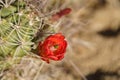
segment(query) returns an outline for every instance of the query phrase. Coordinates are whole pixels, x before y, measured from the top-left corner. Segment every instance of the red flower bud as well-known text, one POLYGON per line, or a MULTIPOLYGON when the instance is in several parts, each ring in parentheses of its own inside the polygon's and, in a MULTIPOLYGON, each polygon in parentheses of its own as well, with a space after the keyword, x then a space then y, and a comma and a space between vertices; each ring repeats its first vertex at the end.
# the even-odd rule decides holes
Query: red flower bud
POLYGON ((54 21, 58 20, 63 16, 69 14, 71 12, 71 8, 66 8, 62 10, 53 15, 52 16, 52 20, 54 21))
POLYGON ((40 42, 38 47, 40 56, 41 56, 42 60, 46 61, 48 64, 50 59, 53 60, 57 61, 63 59, 64 58, 65 50, 66 52, 67 43, 65 39, 64 41, 65 37, 60 33, 56 33, 58 34, 51 35, 47 37, 43 43, 40 42))

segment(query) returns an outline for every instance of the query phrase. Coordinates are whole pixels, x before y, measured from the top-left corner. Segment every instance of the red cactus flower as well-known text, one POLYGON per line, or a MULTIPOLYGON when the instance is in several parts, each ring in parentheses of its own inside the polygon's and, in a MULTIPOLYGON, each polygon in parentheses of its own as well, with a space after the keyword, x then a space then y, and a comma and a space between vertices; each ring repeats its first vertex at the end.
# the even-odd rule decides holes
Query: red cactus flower
POLYGON ((66 8, 62 10, 53 15, 52 16, 52 20, 55 21, 59 20, 62 16, 69 14, 71 12, 71 8, 66 8))
POLYGON ((38 47, 40 56, 43 58, 41 59, 47 62, 48 64, 50 59, 53 60, 57 61, 63 59, 64 58, 65 50, 66 52, 67 43, 65 39, 64 41, 65 37, 60 33, 56 33, 58 34, 51 35, 47 37, 43 43, 40 42, 38 47))

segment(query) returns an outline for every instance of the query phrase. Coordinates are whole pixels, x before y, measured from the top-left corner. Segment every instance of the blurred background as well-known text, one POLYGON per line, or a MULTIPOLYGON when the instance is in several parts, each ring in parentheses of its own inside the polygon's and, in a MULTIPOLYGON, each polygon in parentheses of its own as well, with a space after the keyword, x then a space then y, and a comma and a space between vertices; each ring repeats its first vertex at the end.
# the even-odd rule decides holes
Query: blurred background
POLYGON ((54 3, 56 4, 52 5, 52 9, 56 10, 60 10, 65 8, 68 7, 72 9, 72 12, 68 15, 61 19, 60 22, 58 31, 59 31, 65 34, 66 38, 68 41, 68 47, 67 52, 63 61, 61 62, 53 62, 49 64, 42 69, 44 78, 40 79, 41 80, 120 80, 120 0, 49 0, 48 4, 55 2, 54 3))
POLYGON ((41 10, 41 16, 44 16, 47 22, 48 20, 48 24, 52 24, 55 28, 56 32, 61 32, 65 35, 66 39, 68 42, 68 47, 66 52, 65 57, 62 61, 51 61, 50 64, 45 63, 43 66, 40 61, 40 59, 29 56, 26 57, 22 59, 20 64, 16 65, 15 65, 8 71, 4 71, 4 73, 0 74, 9 77, 9 80, 13 80, 13 77, 15 77, 14 80, 120 80, 120 0, 28 0, 33 5, 41 10), (71 13, 63 17, 59 20, 55 22, 53 22, 49 21, 48 17, 65 8, 70 8, 72 9, 71 13), (15 79, 17 75, 19 79, 15 79))

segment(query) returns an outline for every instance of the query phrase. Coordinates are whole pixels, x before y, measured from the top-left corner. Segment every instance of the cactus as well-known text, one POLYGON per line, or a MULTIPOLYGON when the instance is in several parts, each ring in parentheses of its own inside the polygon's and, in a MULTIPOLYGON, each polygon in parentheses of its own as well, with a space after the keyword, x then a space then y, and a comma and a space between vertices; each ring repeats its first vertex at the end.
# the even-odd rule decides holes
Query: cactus
MULTIPOLYGON (((0 71, 4 70, 2 69, 7 69, 12 65, 14 64, 14 61, 15 60, 11 61, 5 59, 10 58, 15 59, 16 57, 20 57, 19 58, 24 56, 29 55, 33 53, 33 46, 35 46, 37 45, 36 41, 42 39, 42 37, 38 37, 35 35, 41 35, 37 33, 39 32, 37 31, 42 31, 47 29, 47 31, 50 30, 54 30, 52 29, 48 29, 49 27, 49 25, 44 24, 40 17, 36 14, 34 9, 29 6, 27 0, 0 0, 0 71), (43 26, 44 25, 46 26, 43 26)), ((18 61, 20 60, 18 59, 17 59, 18 61)))
MULTIPOLYGON (((59 23, 54 26, 54 22, 58 21, 61 17, 69 13, 70 13, 71 10, 67 8, 68 9, 61 10, 61 11, 54 14, 44 14, 44 9, 46 13, 52 9, 48 6, 47 6, 44 8, 46 0, 42 0, 45 2, 43 2, 39 0, 0 0, 0 80, 21 80, 20 76, 25 77, 21 75, 23 75, 25 70, 27 69, 28 73, 29 73, 30 70, 32 65, 33 66, 32 68, 35 67, 35 73, 39 73, 41 71, 37 70, 36 69, 36 65, 34 66, 34 63, 37 63, 38 67, 37 65, 38 70, 43 64, 42 57, 44 57, 44 59, 48 59, 55 60, 57 61, 62 59, 64 57, 64 53, 66 50, 67 42, 63 40, 62 44, 61 41, 61 39, 64 38, 65 38, 61 33, 59 34, 51 35, 52 36, 51 37, 56 35, 55 40, 59 41, 54 44, 53 45, 54 40, 54 37, 48 45, 48 42, 46 48, 51 44, 51 47, 53 46, 54 48, 57 44, 61 48, 55 48, 57 53, 54 54, 56 55, 51 55, 55 58, 54 59, 49 57, 50 56, 43 56, 39 55, 41 54, 41 48, 38 48, 43 46, 45 45, 39 46, 37 46, 41 43, 49 37, 50 37, 50 34, 56 33, 55 32, 55 28, 56 30, 59 23), (25 62, 27 61, 30 62, 29 65, 25 62), (55 54, 63 54, 60 56, 55 54), (15 76, 11 78, 10 79, 11 76, 15 76), (54 17, 58 17, 57 19, 54 17), (60 52, 61 50, 62 48, 62 52, 60 52), (26 69, 25 66, 26 65, 27 68, 26 69), (11 73, 12 70, 12 75, 11 73), (22 67, 23 65, 23 69, 22 67), (9 74, 10 72, 10 76, 9 74), (16 77, 17 75, 17 79, 16 77)), ((50 49, 47 52, 52 51, 50 52, 54 52, 55 51, 50 49)), ((37 77, 33 74, 35 77, 35 79, 33 80, 36 80, 37 77)), ((42 52, 43 50, 45 51, 46 49, 43 49, 42 52)), ((46 51, 44 54, 47 54, 46 51)), ((38 74, 35 75, 39 76, 38 74)), ((55 3, 54 0, 53 3, 55 3)), ((27 77, 29 76, 27 75, 26 75, 27 77)), ((32 78, 28 79, 30 80, 32 78)))
POLYGON ((1 1, 1 5, 3 2, 3 5, 0 6, 2 6, 0 10, 0 18, 1 16, 0 25, 0 56, 7 56, 9 55, 14 57, 17 56, 24 56, 26 54, 30 53, 31 49, 31 45, 34 44, 32 41, 34 35, 37 31, 39 26, 39 21, 35 18, 37 18, 33 13, 32 15, 32 11, 27 8, 24 1, 22 0, 18 1, 20 0, 5 0, 6 2, 4 3, 4 1, 1 1))
MULTIPOLYGON (((41 23, 41 18, 36 14, 35 13, 33 9, 29 6, 28 6, 26 1, 22 0, 1 0, 0 3, 0 56, 5 57, 5 56, 20 57, 25 55, 31 53, 32 46, 35 44, 35 40, 39 40, 35 38, 37 36, 35 36, 40 29, 42 24, 44 24, 45 23, 41 23)), ((41 32, 42 30, 43 29, 51 30, 47 28, 49 28, 49 25, 44 25, 46 26, 42 26, 41 32)))

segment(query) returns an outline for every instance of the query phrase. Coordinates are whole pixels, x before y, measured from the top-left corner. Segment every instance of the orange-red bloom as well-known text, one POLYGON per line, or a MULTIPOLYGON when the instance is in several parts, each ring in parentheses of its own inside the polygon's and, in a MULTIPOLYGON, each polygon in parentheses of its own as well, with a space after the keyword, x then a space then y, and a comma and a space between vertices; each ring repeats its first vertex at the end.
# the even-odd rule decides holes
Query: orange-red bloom
POLYGON ((66 52, 67 43, 65 39, 64 41, 65 37, 60 33, 56 33, 58 34, 51 35, 47 37, 43 43, 40 42, 38 47, 40 56, 43 58, 41 59, 47 62, 48 64, 50 59, 53 60, 57 61, 63 59, 64 58, 65 50, 66 52))

